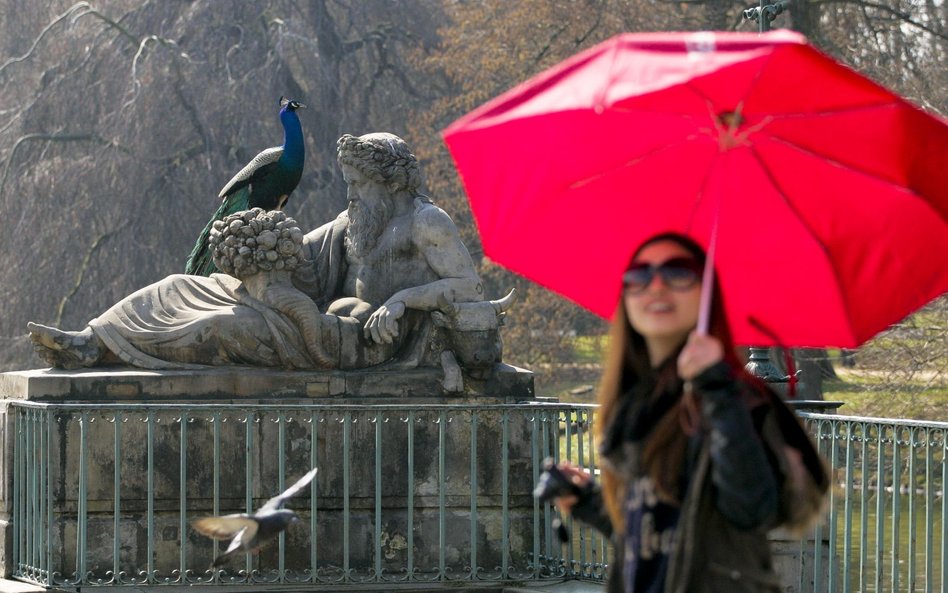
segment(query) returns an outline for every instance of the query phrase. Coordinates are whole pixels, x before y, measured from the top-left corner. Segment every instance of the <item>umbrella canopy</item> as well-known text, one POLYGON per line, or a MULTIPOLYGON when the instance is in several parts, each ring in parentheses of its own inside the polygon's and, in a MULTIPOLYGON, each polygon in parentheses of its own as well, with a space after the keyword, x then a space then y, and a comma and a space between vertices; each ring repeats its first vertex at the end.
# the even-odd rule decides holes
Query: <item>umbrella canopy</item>
POLYGON ((740 344, 806 347, 855 347, 948 289, 948 124, 809 46, 802 36, 785 30, 764 34, 714 33, 626 34, 610 39, 542 73, 457 120, 444 131, 444 139, 460 172, 488 257, 607 318, 614 313, 621 290, 621 275, 635 249, 648 237, 667 230, 686 234, 707 248, 716 224, 716 264, 735 340, 740 344))

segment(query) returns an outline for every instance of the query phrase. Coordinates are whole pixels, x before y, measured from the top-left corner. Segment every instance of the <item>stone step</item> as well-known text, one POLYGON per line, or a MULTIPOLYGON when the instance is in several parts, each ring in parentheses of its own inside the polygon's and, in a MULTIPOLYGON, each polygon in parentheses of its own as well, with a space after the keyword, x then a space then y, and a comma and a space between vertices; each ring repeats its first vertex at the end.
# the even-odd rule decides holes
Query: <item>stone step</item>
POLYGON ((51 592, 55 593, 56 590, 50 590, 38 585, 15 580, 0 578, 0 592, 5 593, 44 593, 51 592))
MULTIPOLYGON (((570 580, 560 582, 529 585, 511 586, 497 588, 489 583, 477 584, 471 583, 469 587, 457 584, 447 587, 436 584, 420 589, 397 589, 401 593, 435 593, 439 591, 451 591, 455 593, 471 592, 476 593, 602 593, 606 590, 604 584, 586 581, 570 580)), ((59 589, 47 589, 41 586, 16 580, 0 578, 0 593, 65 593, 59 589)), ((219 591, 227 591, 231 593, 245 593, 250 590, 261 591, 269 591, 264 584, 251 587, 219 587, 219 591)), ((367 593, 373 589, 362 586, 352 586, 353 592, 367 593)), ((294 587, 286 588, 272 589, 281 593, 294 593, 294 587)), ((173 587, 154 587, 171 591, 182 589, 173 587)), ((205 587, 202 591, 209 591, 214 587, 205 587)), ((122 586, 121 590, 128 592, 128 588, 122 586)), ((144 587, 134 590, 143 591, 144 587)), ((311 586, 304 590, 311 591, 311 586)), ((103 587, 103 591, 109 588, 103 587)))
POLYGON ((506 587, 502 588, 502 593, 604 593, 606 589, 604 583, 578 580, 567 580, 562 582, 506 587))

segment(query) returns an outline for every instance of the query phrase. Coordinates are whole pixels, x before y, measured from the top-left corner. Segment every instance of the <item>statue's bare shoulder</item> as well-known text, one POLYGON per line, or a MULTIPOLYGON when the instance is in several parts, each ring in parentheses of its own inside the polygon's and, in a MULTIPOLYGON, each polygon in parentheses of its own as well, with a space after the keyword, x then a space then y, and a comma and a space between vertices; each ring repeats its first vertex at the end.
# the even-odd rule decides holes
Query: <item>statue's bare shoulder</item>
POLYGON ((449 215, 441 208, 426 198, 420 197, 415 199, 413 217, 416 225, 429 228, 436 232, 449 233, 457 234, 457 227, 449 215))
POLYGON ((413 215, 413 225, 412 239, 417 249, 424 254, 430 265, 443 277, 476 277, 475 267, 467 248, 463 243, 457 228, 450 216, 442 209, 423 197, 415 200, 415 209, 413 215))

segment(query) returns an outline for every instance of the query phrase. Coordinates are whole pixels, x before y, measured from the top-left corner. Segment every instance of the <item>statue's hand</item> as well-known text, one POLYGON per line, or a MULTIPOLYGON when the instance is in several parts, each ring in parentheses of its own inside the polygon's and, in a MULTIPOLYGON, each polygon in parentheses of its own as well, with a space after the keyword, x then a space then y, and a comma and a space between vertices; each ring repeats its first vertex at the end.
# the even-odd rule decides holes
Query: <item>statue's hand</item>
POLYGON ((405 302, 397 301, 383 305, 372 314, 367 321, 364 327, 364 335, 366 339, 370 339, 377 343, 382 343, 391 344, 394 338, 399 334, 397 320, 403 316, 405 311, 405 302))

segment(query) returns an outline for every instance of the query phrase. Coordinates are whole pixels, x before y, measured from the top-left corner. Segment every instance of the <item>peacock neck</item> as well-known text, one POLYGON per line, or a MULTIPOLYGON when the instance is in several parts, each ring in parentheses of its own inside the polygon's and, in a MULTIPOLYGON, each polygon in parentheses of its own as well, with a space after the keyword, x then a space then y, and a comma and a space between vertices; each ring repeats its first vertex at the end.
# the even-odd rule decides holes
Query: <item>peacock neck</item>
POLYGON ((302 167, 305 155, 305 149, 301 125, 298 116, 294 111, 282 110, 280 116, 284 131, 283 155, 281 159, 286 162, 289 166, 298 167, 302 167))

